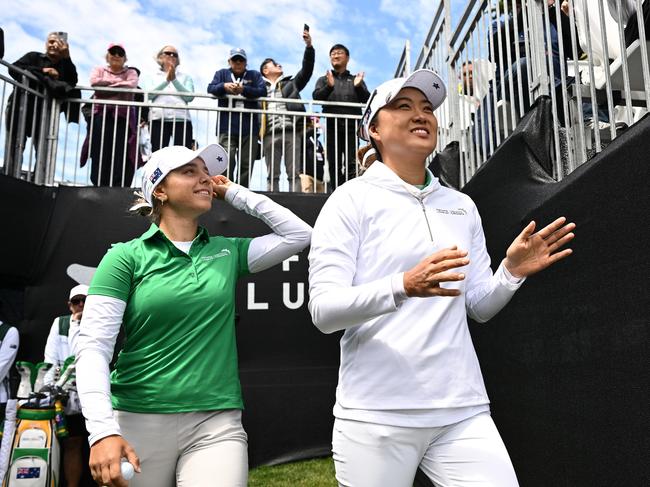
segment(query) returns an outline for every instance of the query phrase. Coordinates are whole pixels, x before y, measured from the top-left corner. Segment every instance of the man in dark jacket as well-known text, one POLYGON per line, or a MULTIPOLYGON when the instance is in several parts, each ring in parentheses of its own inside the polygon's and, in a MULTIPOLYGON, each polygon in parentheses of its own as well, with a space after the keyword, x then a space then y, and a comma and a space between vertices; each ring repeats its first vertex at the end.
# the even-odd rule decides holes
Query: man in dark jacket
MULTIPOLYGON (((258 150, 259 119, 256 114, 238 112, 229 110, 220 112, 216 130, 218 141, 229 153, 229 169, 228 178, 248 188, 251 164, 257 158, 258 150), (238 174, 235 178, 235 165, 239 165, 238 174)), ((219 98, 218 103, 219 107, 231 107, 235 109, 259 109, 259 103, 255 98, 266 96, 266 89, 260 72, 253 70, 247 70, 247 56, 243 48, 231 49, 228 61, 230 67, 216 71, 212 81, 208 86, 207 92, 219 98), (245 99, 225 98, 225 95, 242 95, 245 99)))
MULTIPOLYGON (((43 93, 45 88, 46 94, 55 98, 62 98, 68 95, 75 97, 81 97, 78 91, 73 92, 78 80, 76 68, 70 58, 68 42, 60 34, 52 32, 48 35, 45 45, 45 53, 37 52, 29 52, 13 63, 15 67, 30 73, 37 80, 27 79, 30 89, 43 93)), ((44 97, 31 94, 25 95, 23 88, 17 86, 9 98, 6 111, 7 137, 8 142, 5 163, 11 172, 21 165, 23 151, 27 137, 32 137, 32 143, 38 155, 41 142, 41 128, 47 121, 48 108, 44 102, 44 97), (21 126, 21 112, 25 119, 24 130, 21 126)), ((72 112, 68 112, 66 104, 61 104, 61 111, 69 114, 69 122, 78 122, 78 105, 73 118, 72 112)), ((10 69, 9 74, 19 82, 23 83, 23 74, 16 70, 10 69)))
MULTIPOLYGON (((330 59, 333 69, 327 71, 326 75, 318 79, 313 94, 314 100, 320 100, 344 102, 365 103, 370 95, 363 79, 363 71, 353 76, 347 69, 349 58, 349 50, 341 44, 336 44, 330 50, 330 59)), ((356 120, 352 118, 327 118, 327 156, 329 167, 330 185, 332 189, 356 176, 356 120)), ((323 107, 323 113, 350 115, 361 115, 361 108, 340 106, 326 106, 323 107)))
MULTIPOLYGON (((278 191, 281 166, 281 162, 284 157, 285 165, 290 191, 295 191, 299 189, 299 174, 302 168, 302 144, 304 121, 304 117, 283 115, 277 112, 292 111, 306 112, 302 103, 269 102, 263 102, 263 107, 266 111, 262 116, 262 128, 261 137, 269 178, 268 191, 278 191)), ((309 31, 304 30, 302 36, 306 46, 304 53, 301 70, 293 77, 284 75, 281 65, 271 58, 267 58, 262 62, 260 69, 265 81, 268 97, 300 99, 300 91, 306 86, 310 79, 314 68, 315 52, 309 31)))

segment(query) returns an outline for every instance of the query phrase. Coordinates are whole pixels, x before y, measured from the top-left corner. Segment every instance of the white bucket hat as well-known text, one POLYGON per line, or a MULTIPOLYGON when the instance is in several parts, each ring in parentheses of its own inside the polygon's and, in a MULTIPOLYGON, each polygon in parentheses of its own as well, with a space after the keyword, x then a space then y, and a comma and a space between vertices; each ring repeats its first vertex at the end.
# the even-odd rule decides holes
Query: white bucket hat
POLYGON ((69 300, 70 300, 76 296, 87 296, 89 288, 87 285, 79 284, 78 284, 71 289, 69 293, 69 300))
POLYGON ((143 168, 142 183, 141 182, 142 195, 146 202, 135 205, 130 210, 136 210, 143 207, 153 207, 153 191, 157 186, 166 176, 170 172, 190 162, 196 158, 200 158, 205 162, 210 176, 218 175, 224 172, 228 166, 228 155, 224 148, 218 144, 211 144, 201 149, 194 151, 183 146, 171 146, 163 148, 153 153, 148 161, 143 168))
POLYGON ((442 104, 446 97, 447 92, 446 87, 441 77, 433 71, 428 69, 420 69, 415 71, 407 77, 395 78, 387 81, 378 86, 373 92, 366 105, 358 130, 358 137, 366 141, 370 142, 369 126, 379 110, 389 104, 401 89, 409 87, 415 88, 422 92, 431 104, 434 110, 442 104))

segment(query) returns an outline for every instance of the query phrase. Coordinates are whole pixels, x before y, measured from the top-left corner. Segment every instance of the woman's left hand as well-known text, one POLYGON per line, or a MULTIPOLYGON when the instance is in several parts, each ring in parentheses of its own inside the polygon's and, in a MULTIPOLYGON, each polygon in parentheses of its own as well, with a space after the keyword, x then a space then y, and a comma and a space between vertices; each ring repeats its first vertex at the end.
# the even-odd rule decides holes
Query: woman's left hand
POLYGON ((217 199, 223 200, 228 189, 233 183, 225 176, 221 175, 211 177, 213 196, 217 199))
POLYGON ((532 220, 508 247, 504 264, 510 273, 517 278, 527 277, 540 271, 571 254, 571 249, 558 250, 574 238, 573 231, 576 227, 575 223, 566 223, 566 217, 561 217, 534 234, 536 224, 532 220))

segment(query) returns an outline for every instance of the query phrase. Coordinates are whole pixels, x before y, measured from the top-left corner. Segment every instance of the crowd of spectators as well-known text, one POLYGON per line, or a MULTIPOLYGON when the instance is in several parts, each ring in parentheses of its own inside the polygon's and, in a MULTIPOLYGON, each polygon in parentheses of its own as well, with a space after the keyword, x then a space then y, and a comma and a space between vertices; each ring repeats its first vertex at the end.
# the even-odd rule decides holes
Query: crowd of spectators
MULTIPOLYGON (((330 69, 316 80, 311 98, 323 102, 321 121, 310 125, 301 93, 312 79, 316 54, 307 25, 301 34, 305 47, 299 72, 286 75, 281 64, 272 57, 265 57, 258 71, 249 67, 249 56, 241 46, 230 49, 226 66, 216 71, 206 91, 217 98, 219 109, 215 129, 216 140, 228 150, 230 162, 228 174, 232 180, 248 187, 255 161, 265 161, 268 191, 279 191, 282 172, 286 175, 289 191, 315 191, 324 186, 328 191, 359 174, 356 158, 359 105, 370 97, 362 72, 353 75, 348 69, 350 50, 339 43, 329 49, 330 69), (312 145, 324 144, 322 174, 309 167, 307 139, 313 137, 312 145), (325 143, 318 140, 321 122, 324 127, 325 143)), ((89 84, 96 89, 90 102, 82 107, 88 130, 81 152, 80 167, 90 161, 90 181, 97 186, 130 186, 135 173, 151 152, 168 145, 197 146, 189 104, 197 91, 191 76, 182 70, 180 53, 174 45, 163 45, 154 57, 160 69, 143 73, 128 64, 125 46, 112 42, 107 48, 105 65, 93 68, 89 84), (143 88, 151 105, 132 106, 127 102, 144 101, 141 93, 114 88, 143 88)), ((497 116, 506 124, 510 107, 519 116, 530 108, 529 88, 537 81, 528 79, 530 68, 525 42, 527 26, 521 0, 501 2, 500 13, 492 22, 486 41, 490 59, 470 58, 459 65, 461 129, 472 128, 474 143, 488 156, 496 146, 497 116)), ((639 17, 648 28, 650 1, 643 0, 643 11, 637 14, 635 1, 600 0, 605 11, 605 24, 601 25, 598 8, 587 8, 586 0, 561 0, 559 9, 555 8, 556 0, 547 0, 550 25, 542 38, 553 69, 552 86, 561 97, 561 66, 565 69, 575 50, 582 61, 589 50, 588 62, 595 81, 585 70, 579 75, 582 85, 602 85, 606 65, 622 55, 617 29, 623 28, 626 47, 639 38, 639 17), (576 32, 578 45, 572 47, 571 30, 576 32), (568 23, 570 11, 576 24, 568 23)), ((46 38, 45 52, 29 52, 12 64, 33 75, 27 81, 29 89, 44 89, 55 98, 81 98, 75 86, 79 82, 65 33, 52 31, 46 38)), ((46 128, 49 114, 42 98, 16 88, 8 99, 5 116, 6 130, 5 167, 19 167, 29 136, 37 156, 47 142, 41 135, 46 128)), ((610 133, 610 125, 616 122, 616 129, 623 128, 640 118, 640 109, 635 109, 633 118, 618 108, 610 114, 602 97, 595 104, 586 96, 581 107, 586 128, 600 130, 601 141, 610 133)), ((70 122, 79 122, 79 105, 62 103, 60 108, 70 122)), ((10 76, 22 82, 22 73, 9 69, 10 76)))
MULTIPOLYGON (((324 192, 356 176, 356 120, 362 111, 359 107, 324 104, 323 111, 327 130, 326 151, 320 139, 322 121, 308 119, 304 102, 285 102, 288 98, 298 100, 312 77, 316 55, 307 25, 301 34, 305 47, 300 70, 292 75, 285 73, 281 64, 271 57, 265 58, 258 71, 248 66, 249 57, 242 47, 230 49, 226 67, 217 70, 206 90, 218 100, 219 111, 215 129, 216 140, 227 149, 230 161, 228 173, 233 181, 248 187, 254 162, 262 159, 266 162, 268 191, 279 191, 282 166, 287 178, 289 191, 324 192)), ((90 84, 95 90, 89 101, 80 107, 88 129, 80 153, 79 166, 83 167, 90 161, 89 179, 95 186, 130 186, 137 168, 142 166, 152 152, 169 145, 197 146, 189 105, 197 91, 192 77, 180 68, 180 53, 174 45, 165 45, 154 55, 160 70, 144 73, 128 63, 126 45, 112 42, 108 45, 105 56, 106 64, 92 68, 90 84), (133 105, 132 101, 144 101, 144 95, 133 89, 143 89, 150 104, 133 105)), ((75 66, 71 59, 66 32, 51 32, 47 38, 45 53, 29 52, 13 64, 37 77, 29 82, 32 89, 41 84, 55 97, 68 97, 79 81, 75 66)), ((351 54, 346 46, 337 43, 328 51, 332 69, 318 79, 312 97, 321 101, 363 103, 370 97, 362 73, 352 74, 347 69, 351 54)), ((20 126, 19 119, 24 111, 19 105, 24 89, 16 88, 9 101, 6 113, 7 139, 12 141, 6 160, 16 159, 19 166, 28 136, 38 152, 41 145, 41 127, 48 123, 42 97, 29 94, 28 115, 24 130, 20 126)), ((75 118, 65 103, 62 107, 71 122, 79 122, 79 104, 75 118)), ((22 82, 22 72, 10 69, 11 76, 22 82)))
MULTIPOLYGON (((497 16, 491 23, 486 43, 489 59, 471 58, 459 64, 461 128, 468 129, 473 121, 473 141, 488 157, 496 147, 498 119, 502 127, 508 125, 511 110, 519 116, 530 109, 532 100, 529 93, 538 80, 529 79, 532 61, 527 57, 526 40, 531 34, 522 0, 498 2, 497 16)), ((577 52, 578 61, 587 61, 576 77, 567 75, 565 87, 569 88, 579 82, 587 86, 593 83, 597 88, 605 84, 605 67, 622 56, 618 29, 624 32, 625 45, 629 46, 639 38, 639 17, 648 29, 650 1, 644 0, 641 15, 637 16, 635 2, 631 0, 597 0, 602 6, 583 0, 547 0, 545 9, 548 13, 548 26, 544 25, 543 35, 544 51, 548 59, 550 87, 562 103, 569 103, 563 99, 561 72, 569 73, 569 63, 577 52), (572 45, 572 30, 576 35, 577 45, 572 45), (600 22, 600 8, 604 11, 604 24, 600 22)), ((623 117, 615 99, 615 113, 608 113, 607 102, 602 95, 594 104, 589 97, 583 97, 581 111, 585 127, 590 130, 599 130, 601 142, 610 140, 610 125, 614 122, 617 132, 640 118, 640 109, 636 109, 633 120, 623 117)), ((567 121, 559 120, 564 125, 567 121)))

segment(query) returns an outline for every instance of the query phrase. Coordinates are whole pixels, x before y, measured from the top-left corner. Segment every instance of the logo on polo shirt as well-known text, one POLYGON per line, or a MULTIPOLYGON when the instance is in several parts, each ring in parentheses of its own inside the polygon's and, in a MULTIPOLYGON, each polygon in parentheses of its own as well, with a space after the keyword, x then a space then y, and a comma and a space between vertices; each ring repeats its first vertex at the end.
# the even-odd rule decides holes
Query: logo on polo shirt
POLYGON ((211 261, 221 257, 227 256, 231 254, 230 250, 225 248, 216 254, 208 256, 205 256, 201 257, 201 260, 206 261, 211 261))

